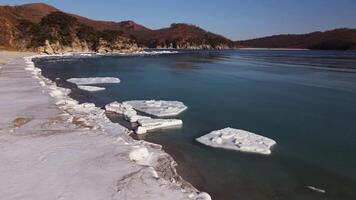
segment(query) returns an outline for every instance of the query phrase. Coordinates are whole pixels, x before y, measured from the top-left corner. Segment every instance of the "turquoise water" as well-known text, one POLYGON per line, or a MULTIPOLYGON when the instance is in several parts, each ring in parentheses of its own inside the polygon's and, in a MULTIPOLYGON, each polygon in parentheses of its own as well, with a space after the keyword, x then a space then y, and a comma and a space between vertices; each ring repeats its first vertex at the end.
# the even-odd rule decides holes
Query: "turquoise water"
POLYGON ((178 163, 178 172, 188 181, 198 188, 211 194, 213 199, 222 200, 306 199, 329 199, 342 200, 356 199, 356 52, 308 51, 265 51, 237 50, 235 51, 220 51, 182 52, 177 54, 153 56, 127 56, 88 58, 69 58, 36 60, 36 65, 41 67, 45 76, 54 80, 60 85, 74 89, 71 96, 83 102, 93 102, 101 106, 116 100, 151 99, 178 100, 183 102, 190 108, 178 116, 185 123, 181 129, 163 130, 148 134, 143 139, 164 145, 165 150, 173 156, 178 163), (272 148, 272 155, 268 156, 212 148, 197 143, 194 138, 225 127, 231 127, 248 130, 276 140, 278 144, 272 148), (104 84, 107 90, 94 93, 81 91, 63 80, 74 77, 92 77, 95 76, 112 76, 121 78, 121 84, 104 84), (306 186, 313 186, 326 190, 325 195, 311 190, 306 186))

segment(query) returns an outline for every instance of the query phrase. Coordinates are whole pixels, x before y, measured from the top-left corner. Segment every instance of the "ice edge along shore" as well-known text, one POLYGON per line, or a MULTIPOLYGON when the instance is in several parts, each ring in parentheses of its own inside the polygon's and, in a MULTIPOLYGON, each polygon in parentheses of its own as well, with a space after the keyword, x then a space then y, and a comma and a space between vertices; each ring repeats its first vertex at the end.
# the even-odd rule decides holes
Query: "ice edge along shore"
MULTIPOLYGON (((78 104, 78 102, 68 97, 69 89, 57 87, 55 83, 41 75, 41 70, 35 66, 31 59, 35 58, 48 57, 47 55, 38 55, 23 58, 25 62, 21 59, 12 61, 12 65, 21 65, 25 70, 18 70, 18 73, 29 73, 25 71, 26 70, 30 72, 33 77, 38 80, 43 95, 49 94, 54 100, 60 111, 60 122, 53 123, 53 127, 57 123, 63 123, 70 127, 77 132, 88 132, 88 138, 90 134, 98 135, 98 150, 100 151, 100 141, 104 136, 106 140, 112 137, 112 144, 109 146, 116 146, 117 151, 120 151, 119 155, 123 154, 124 158, 121 156, 107 163, 116 163, 120 166, 130 166, 140 169, 134 172, 130 170, 118 169, 117 170, 124 170, 118 174, 117 180, 109 185, 102 185, 103 187, 112 188, 116 190, 106 192, 112 192, 111 196, 115 199, 119 199, 123 197, 127 199, 198 199, 196 200, 211 199, 207 193, 200 192, 191 185, 182 179, 177 173, 175 169, 176 164, 172 158, 162 150, 160 145, 155 144, 144 141, 136 141, 129 136, 129 131, 120 125, 112 122, 106 117, 103 110, 90 103, 78 104)), ((75 193, 75 189, 69 190, 72 196, 62 196, 62 199, 70 199, 75 196, 78 199, 95 199, 94 196, 98 196, 98 193, 91 198, 80 196, 84 191, 75 193)), ((4 193, 10 195, 11 191, 16 192, 16 189, 6 190, 5 186, 0 187, 0 193, 4 193)), ((21 135, 21 126, 6 130, 21 135)), ((102 180, 110 180, 115 178, 102 177, 102 180)), ((27 123, 25 118, 23 122, 19 119, 20 125, 27 123)), ((88 183, 82 186, 81 190, 85 190, 88 183)), ((54 194, 59 191, 55 191, 48 190, 48 192, 54 194)), ((63 56, 75 56, 75 54, 66 54, 63 56)), ((5 150, 0 156, 7 156, 5 150)), ((6 178, 6 175, 1 174, 0 177, 6 178)), ((13 67, 8 64, 4 68, 13 67)), ((95 162, 95 160, 88 160, 88 162, 95 162)), ((31 180, 23 180, 27 182, 31 183, 31 180)), ((0 168, 0 173, 2 172, 3 168, 0 168)), ((65 130, 59 130, 60 133, 65 130)), ((22 199, 20 197, 13 199, 22 199)), ((107 197, 107 194, 102 195, 107 197)))

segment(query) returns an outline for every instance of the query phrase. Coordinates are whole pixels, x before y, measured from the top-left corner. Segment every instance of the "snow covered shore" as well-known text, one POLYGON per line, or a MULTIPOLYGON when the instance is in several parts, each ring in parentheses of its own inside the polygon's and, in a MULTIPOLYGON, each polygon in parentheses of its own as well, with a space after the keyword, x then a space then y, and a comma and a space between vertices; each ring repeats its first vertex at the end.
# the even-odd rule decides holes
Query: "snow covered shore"
POLYGON ((129 131, 118 124, 111 123, 106 117, 103 110, 90 103, 80 104, 76 101, 68 97, 70 90, 58 87, 51 81, 43 77, 40 69, 36 68, 32 62, 33 57, 19 58, 3 66, 0 70, 0 134, 0 198, 17 200, 26 199, 62 199, 90 200, 105 199, 173 199, 211 199, 206 193, 201 193, 188 183, 181 179, 175 170, 175 163, 171 157, 162 150, 160 145, 134 140, 129 136, 129 131))

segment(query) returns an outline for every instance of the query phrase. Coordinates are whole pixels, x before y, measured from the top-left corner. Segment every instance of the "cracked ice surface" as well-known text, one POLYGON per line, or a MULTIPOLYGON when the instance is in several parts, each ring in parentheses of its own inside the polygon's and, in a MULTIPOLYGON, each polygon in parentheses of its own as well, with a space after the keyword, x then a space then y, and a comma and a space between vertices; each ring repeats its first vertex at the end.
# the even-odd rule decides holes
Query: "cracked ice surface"
POLYGON ((73 78, 67 79, 67 81, 78 85, 86 85, 95 84, 112 83, 120 83, 120 79, 115 77, 90 77, 88 78, 73 78))
POLYGON ((217 130, 205 135, 195 139, 199 142, 208 146, 228 149, 241 151, 246 152, 250 152, 270 155, 271 153, 270 149, 276 142, 272 139, 243 130, 230 128, 224 128, 226 129, 217 130))
POLYGON ((124 104, 128 104, 132 106, 135 109, 142 112, 153 116, 160 117, 174 116, 179 114, 188 108, 181 102, 177 101, 173 101, 153 100, 134 100, 132 101, 128 101, 124 102, 124 104))

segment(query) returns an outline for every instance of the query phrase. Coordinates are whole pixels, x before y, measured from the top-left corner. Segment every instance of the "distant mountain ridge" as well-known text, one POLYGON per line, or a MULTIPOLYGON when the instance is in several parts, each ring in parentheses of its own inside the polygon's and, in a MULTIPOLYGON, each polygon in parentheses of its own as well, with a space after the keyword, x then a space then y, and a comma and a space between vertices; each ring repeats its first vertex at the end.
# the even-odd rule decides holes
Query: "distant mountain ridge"
POLYGON ((345 28, 322 32, 316 32, 305 34, 294 34, 278 35, 242 41, 233 41, 220 35, 209 32, 197 26, 183 23, 174 23, 169 27, 154 30, 138 24, 133 21, 125 21, 119 22, 94 20, 74 14, 65 13, 54 7, 43 3, 34 3, 15 6, 0 6, 0 49, 43 52, 48 53, 58 53, 72 51, 82 51, 80 52, 92 51, 104 53, 109 52, 137 51, 143 48, 169 48, 192 49, 221 49, 245 47, 254 48, 286 48, 309 49, 336 50, 356 50, 356 29, 349 29, 345 28))
POLYGON ((242 41, 237 41, 235 44, 241 47, 262 48, 289 48, 304 49, 327 50, 356 50, 356 29, 341 28, 323 32, 314 32, 306 34, 293 34, 277 35, 266 37, 248 40, 242 41))

